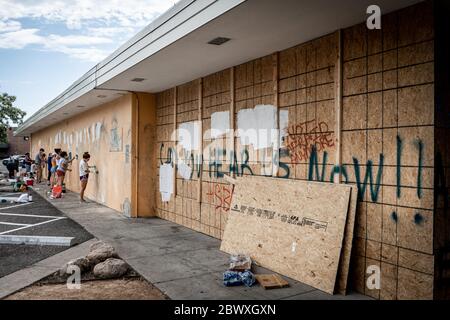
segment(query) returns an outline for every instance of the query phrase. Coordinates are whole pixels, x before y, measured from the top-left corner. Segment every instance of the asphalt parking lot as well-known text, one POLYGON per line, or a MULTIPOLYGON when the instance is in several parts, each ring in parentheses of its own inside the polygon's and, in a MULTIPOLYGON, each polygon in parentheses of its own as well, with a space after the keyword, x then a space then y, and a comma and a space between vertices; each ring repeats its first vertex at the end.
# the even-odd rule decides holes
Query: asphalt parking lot
MULTIPOLYGON (((35 192, 31 191, 33 202, 22 204, 8 202, 0 203, 0 235, 40 236, 49 237, 74 237, 72 246, 86 241, 94 237, 77 223, 65 216, 50 203, 41 197, 35 192)), ((24 268, 46 258, 68 249, 69 247, 65 246, 43 245, 17 244, 0 244, 0 277, 4 276, 24 268)), ((0 197, 18 197, 12 191, 0 192, 0 197)))

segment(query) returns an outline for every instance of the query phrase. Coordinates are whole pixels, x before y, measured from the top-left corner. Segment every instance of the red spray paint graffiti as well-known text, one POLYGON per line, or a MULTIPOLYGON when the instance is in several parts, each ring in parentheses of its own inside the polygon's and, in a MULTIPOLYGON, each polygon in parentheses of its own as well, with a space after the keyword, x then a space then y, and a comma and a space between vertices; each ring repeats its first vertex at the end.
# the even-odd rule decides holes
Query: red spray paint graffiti
POLYGON ((234 185, 232 186, 216 183, 208 183, 209 189, 207 195, 210 203, 215 203, 215 209, 221 209, 226 212, 230 211, 234 189, 234 185))
POLYGON ((316 123, 316 119, 299 124, 290 126, 288 129, 288 135, 286 138, 286 146, 289 151, 292 163, 296 163, 304 161, 308 161, 313 146, 315 146, 318 152, 323 151, 335 145, 332 132, 329 132, 329 128, 327 122, 322 122, 316 123))

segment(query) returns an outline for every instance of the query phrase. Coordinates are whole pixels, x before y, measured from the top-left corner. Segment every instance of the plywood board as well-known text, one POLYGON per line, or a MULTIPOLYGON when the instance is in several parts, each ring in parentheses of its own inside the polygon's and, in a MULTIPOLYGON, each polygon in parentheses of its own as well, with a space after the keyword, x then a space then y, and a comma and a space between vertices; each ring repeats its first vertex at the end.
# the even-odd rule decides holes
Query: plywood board
POLYGON ((350 264, 351 254, 354 236, 354 230, 356 214, 357 204, 357 199, 358 191, 356 185, 350 188, 352 188, 347 218, 347 222, 345 228, 344 238, 339 267, 336 288, 336 292, 337 292, 343 295, 347 295, 347 289, 348 279, 350 264))
POLYGON ((351 190, 351 186, 336 184, 330 184, 273 178, 250 176, 238 178, 228 220, 224 233, 221 250, 231 254, 245 254, 250 256, 257 264, 331 294, 334 292, 343 241, 351 190))

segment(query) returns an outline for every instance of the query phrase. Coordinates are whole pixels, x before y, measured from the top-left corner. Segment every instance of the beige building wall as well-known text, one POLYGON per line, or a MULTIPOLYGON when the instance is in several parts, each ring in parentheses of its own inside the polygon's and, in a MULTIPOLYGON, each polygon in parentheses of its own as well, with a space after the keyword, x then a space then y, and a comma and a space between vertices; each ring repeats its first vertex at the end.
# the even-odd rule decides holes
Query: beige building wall
POLYGON ((129 94, 109 103, 88 111, 38 132, 32 135, 32 155, 36 154, 41 146, 47 153, 57 148, 67 151, 74 159, 78 154, 78 160, 74 160, 70 167, 72 171, 67 173, 65 182, 68 189, 79 193, 80 188, 79 173, 79 163, 85 151, 91 154, 90 166, 95 166, 99 174, 91 173, 86 192, 86 197, 90 199, 122 212, 126 215, 130 215, 131 205, 131 194, 132 176, 131 172, 132 158, 131 152, 132 138, 132 116, 133 96, 129 94))
POLYGON ((129 217, 149 217, 155 215, 156 159, 154 146, 156 113, 155 104, 155 96, 147 93, 131 93, 122 97, 37 132, 32 135, 32 152, 34 156, 42 146, 47 153, 58 147, 67 152, 75 159, 70 167, 71 171, 67 173, 65 182, 67 189, 76 192, 80 191, 79 172, 79 161, 86 150, 91 154, 90 166, 94 166, 98 173, 91 173, 86 192, 86 197, 116 210, 129 217))

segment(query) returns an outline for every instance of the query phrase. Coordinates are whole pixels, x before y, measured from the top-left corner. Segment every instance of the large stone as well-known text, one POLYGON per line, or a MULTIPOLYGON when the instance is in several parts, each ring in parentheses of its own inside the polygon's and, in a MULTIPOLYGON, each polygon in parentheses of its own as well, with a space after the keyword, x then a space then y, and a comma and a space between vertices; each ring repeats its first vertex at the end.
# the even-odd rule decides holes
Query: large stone
POLYGON ((91 266, 95 265, 106 260, 106 259, 111 258, 117 257, 117 254, 112 246, 106 243, 100 241, 91 245, 90 250, 90 251, 86 257, 88 260, 91 266))
POLYGON ((114 258, 110 258, 96 265, 93 270, 95 277, 102 279, 106 279, 117 278, 122 276, 127 273, 129 267, 126 262, 122 260, 114 258))
POLYGON ((59 271, 60 276, 63 277, 68 275, 67 272, 68 267, 71 266, 77 266, 80 270, 82 272, 88 271, 91 267, 91 265, 89 262, 89 260, 84 257, 80 257, 75 259, 74 259, 65 264, 59 271))

